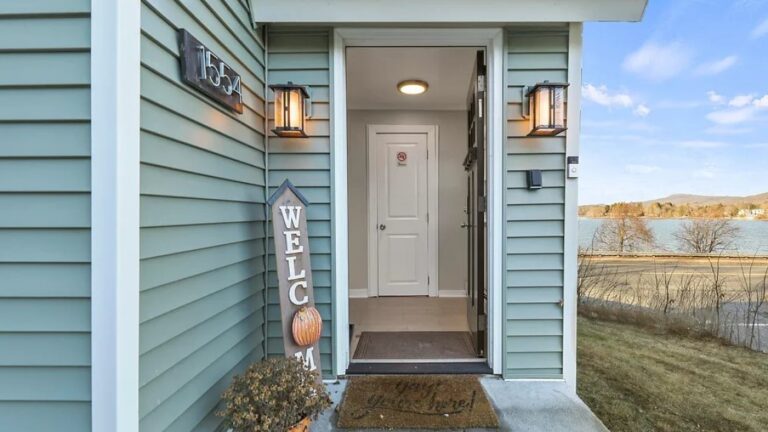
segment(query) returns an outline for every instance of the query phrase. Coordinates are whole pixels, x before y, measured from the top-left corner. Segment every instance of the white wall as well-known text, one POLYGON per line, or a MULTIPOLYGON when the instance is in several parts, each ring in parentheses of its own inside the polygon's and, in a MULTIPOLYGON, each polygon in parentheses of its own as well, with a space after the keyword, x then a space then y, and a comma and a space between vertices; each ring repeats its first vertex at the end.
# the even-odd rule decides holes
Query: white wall
POLYGON ((439 291, 441 296, 464 295, 467 263, 466 230, 459 226, 465 219, 464 210, 466 198, 466 177, 462 164, 466 153, 467 139, 467 112, 462 111, 349 110, 348 115, 348 182, 349 236, 349 286, 352 291, 367 289, 367 171, 367 148, 366 125, 371 124, 403 124, 438 125, 439 224, 438 228, 439 254, 439 291))

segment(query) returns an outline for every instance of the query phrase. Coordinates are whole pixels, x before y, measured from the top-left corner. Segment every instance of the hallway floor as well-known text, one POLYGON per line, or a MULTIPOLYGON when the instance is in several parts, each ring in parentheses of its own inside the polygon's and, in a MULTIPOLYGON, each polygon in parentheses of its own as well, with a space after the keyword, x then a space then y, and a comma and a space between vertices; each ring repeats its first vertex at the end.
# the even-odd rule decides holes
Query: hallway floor
MULTIPOLYGON (((469 332, 466 308, 466 298, 395 297, 380 297, 378 298, 350 299, 350 322, 353 326, 351 345, 351 353, 355 354, 363 332, 469 332)), ((403 358, 394 353, 394 358, 403 358)))

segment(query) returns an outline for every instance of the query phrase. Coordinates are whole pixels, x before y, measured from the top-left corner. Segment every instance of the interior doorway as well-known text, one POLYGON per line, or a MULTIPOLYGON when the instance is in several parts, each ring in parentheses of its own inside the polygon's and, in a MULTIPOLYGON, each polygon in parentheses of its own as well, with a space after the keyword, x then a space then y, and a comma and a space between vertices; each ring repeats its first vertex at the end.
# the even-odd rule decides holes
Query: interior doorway
POLYGON ((399 296, 438 296, 438 237, 437 156, 438 126, 434 125, 367 125, 368 182, 368 297, 399 296))
POLYGON ((382 365, 401 365, 431 370, 427 365, 466 365, 441 372, 489 372, 487 364, 487 214, 488 182, 485 145, 487 141, 486 52, 484 47, 351 47, 346 49, 347 141, 350 299, 349 308, 351 371, 383 372, 382 365), (398 83, 410 80, 423 81, 426 91, 417 95, 400 93, 398 83))

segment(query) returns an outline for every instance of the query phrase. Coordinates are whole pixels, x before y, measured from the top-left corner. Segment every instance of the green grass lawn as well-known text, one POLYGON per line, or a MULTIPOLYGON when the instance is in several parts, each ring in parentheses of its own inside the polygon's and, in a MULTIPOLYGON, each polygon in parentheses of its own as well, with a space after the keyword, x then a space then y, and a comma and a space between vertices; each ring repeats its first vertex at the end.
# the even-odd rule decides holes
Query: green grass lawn
POLYGON ((578 394, 609 429, 615 432, 634 431, 768 431, 768 355, 722 345, 714 341, 693 339, 663 334, 629 325, 595 320, 581 317, 578 323, 578 394))

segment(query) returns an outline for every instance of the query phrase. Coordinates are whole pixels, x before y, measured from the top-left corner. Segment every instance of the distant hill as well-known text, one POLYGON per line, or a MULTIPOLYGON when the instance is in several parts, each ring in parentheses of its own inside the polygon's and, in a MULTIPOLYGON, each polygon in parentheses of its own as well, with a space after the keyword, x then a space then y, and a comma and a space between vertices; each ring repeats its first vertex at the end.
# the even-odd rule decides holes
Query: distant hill
POLYGON ((599 218, 608 217, 613 214, 629 211, 633 214, 641 217, 662 218, 696 217, 713 218, 724 218, 745 217, 743 209, 763 209, 764 213, 760 215, 752 215, 758 218, 768 219, 768 192, 759 194, 747 196, 711 196, 687 194, 675 194, 661 198, 642 202, 604 204, 585 205, 579 206, 579 215, 583 217, 599 218))
MULTIPOLYGON (((745 203, 760 205, 763 204, 768 204, 768 192, 747 196, 714 196, 687 194, 675 194, 665 197, 641 202, 642 204, 665 203, 670 203, 674 205, 711 205, 716 204, 731 205, 745 203)), ((606 204, 590 204, 579 206, 585 208, 600 207, 606 204)))
POLYGON ((667 197, 657 199, 643 202, 644 204, 659 203, 671 203, 674 205, 681 205, 685 204, 692 205, 703 205, 722 204, 727 205, 743 203, 760 204, 768 203, 768 192, 759 194, 747 196, 712 196, 685 194, 674 194, 667 197))

